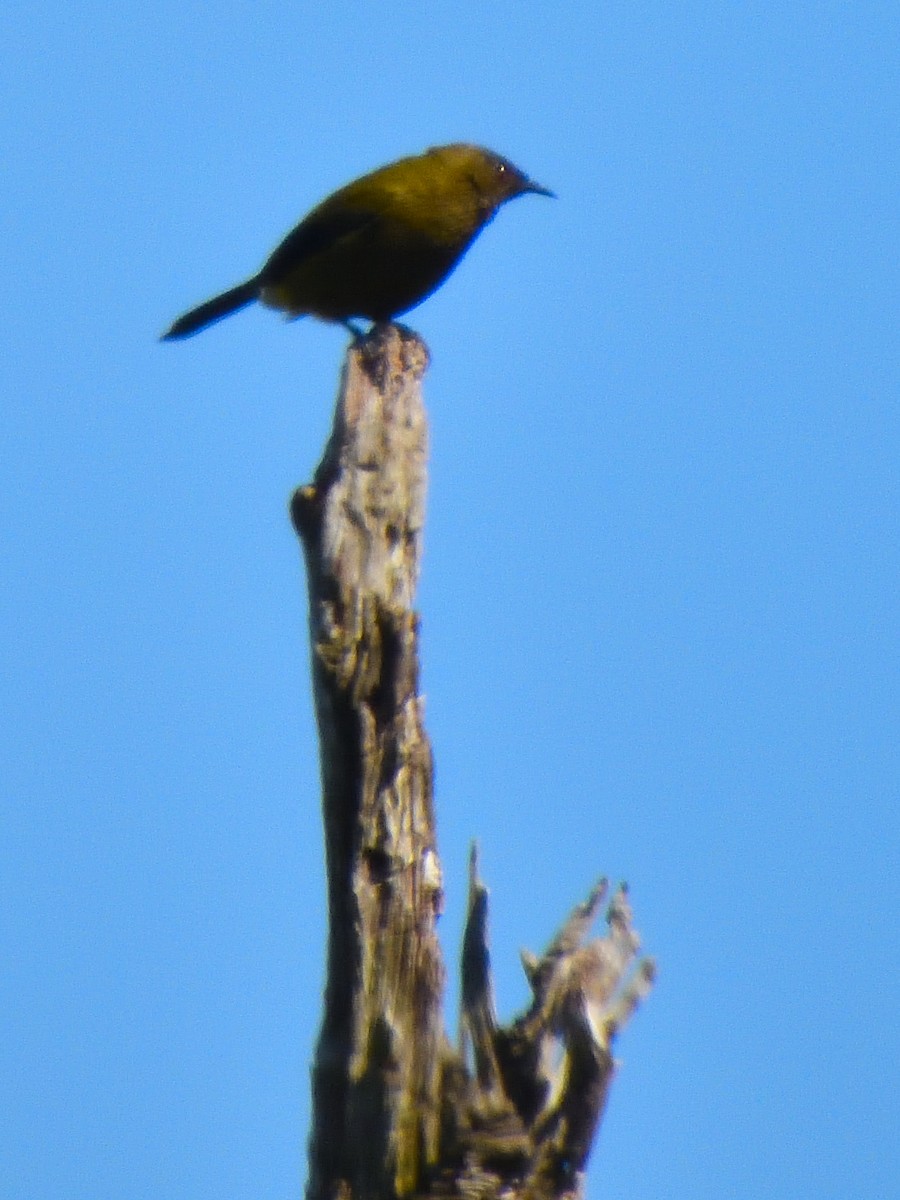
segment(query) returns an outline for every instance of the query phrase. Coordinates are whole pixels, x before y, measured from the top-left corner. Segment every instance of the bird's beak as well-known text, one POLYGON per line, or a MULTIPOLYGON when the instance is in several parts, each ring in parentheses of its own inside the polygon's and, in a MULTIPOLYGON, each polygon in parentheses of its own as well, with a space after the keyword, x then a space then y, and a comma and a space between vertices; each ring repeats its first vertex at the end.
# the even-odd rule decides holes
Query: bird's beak
POLYGON ((557 198, 555 193, 549 189, 529 179, 525 181, 523 189, 524 193, 532 193, 545 196, 552 198, 557 198))

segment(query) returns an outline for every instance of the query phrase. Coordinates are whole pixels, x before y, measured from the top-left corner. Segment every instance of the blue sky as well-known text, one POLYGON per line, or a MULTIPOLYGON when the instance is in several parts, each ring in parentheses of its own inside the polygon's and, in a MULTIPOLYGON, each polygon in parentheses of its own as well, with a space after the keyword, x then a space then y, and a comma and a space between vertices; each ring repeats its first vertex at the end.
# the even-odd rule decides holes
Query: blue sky
POLYGON ((345 333, 253 308, 181 345, 155 341, 178 313, 253 272, 296 219, 337 185, 390 159, 450 140, 476 140, 504 153, 560 197, 522 199, 503 212, 444 288, 408 318, 430 344, 431 491, 421 596, 423 680, 436 759, 451 1029, 468 844, 477 837, 489 886, 498 1002, 506 1018, 526 999, 517 949, 538 949, 601 872, 629 882, 645 946, 660 962, 658 987, 618 1045, 622 1066, 589 1171, 592 1199, 878 1197, 896 1194, 900 823, 898 816, 898 87, 900 15, 892 4, 306 4, 31 5, 12 0, 0 15, 3 299, 0 689, 3 1089, 0 1191, 9 1200, 296 1198, 305 1178, 309 1062, 320 1013, 324 922, 316 747, 309 693, 302 562, 285 514, 291 488, 310 478, 327 433, 345 333))

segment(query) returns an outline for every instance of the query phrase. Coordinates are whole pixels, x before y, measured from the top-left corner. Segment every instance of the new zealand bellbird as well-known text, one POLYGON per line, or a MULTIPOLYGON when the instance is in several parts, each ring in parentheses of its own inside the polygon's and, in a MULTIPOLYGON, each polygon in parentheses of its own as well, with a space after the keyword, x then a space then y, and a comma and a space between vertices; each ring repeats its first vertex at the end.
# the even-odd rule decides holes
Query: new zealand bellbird
POLYGON ((507 160, 481 147, 453 143, 389 164, 346 185, 315 207, 275 250, 257 275, 181 316, 163 336, 164 340, 180 339, 193 334, 257 299, 294 317, 310 314, 324 320, 347 323, 355 316, 385 322, 412 309, 433 292, 453 270, 476 237, 504 203, 525 193, 554 194, 531 180, 507 160))

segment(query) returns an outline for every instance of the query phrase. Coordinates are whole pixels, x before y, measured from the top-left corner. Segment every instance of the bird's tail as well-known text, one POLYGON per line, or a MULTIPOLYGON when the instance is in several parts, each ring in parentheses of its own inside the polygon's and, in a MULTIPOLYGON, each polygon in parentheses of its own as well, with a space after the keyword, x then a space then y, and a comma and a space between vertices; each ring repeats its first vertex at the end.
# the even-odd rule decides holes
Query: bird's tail
POLYGON ((186 313, 175 321, 167 332, 162 335, 161 340, 177 340, 193 335, 209 325, 244 307, 259 297, 259 282, 255 277, 213 298, 186 313))

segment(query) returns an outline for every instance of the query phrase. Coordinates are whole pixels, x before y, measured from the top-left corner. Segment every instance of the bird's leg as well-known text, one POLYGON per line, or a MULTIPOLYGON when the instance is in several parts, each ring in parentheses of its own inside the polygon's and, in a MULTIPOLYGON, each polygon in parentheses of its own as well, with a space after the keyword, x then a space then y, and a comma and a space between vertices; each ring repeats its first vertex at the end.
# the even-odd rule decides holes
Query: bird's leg
POLYGON ((341 322, 348 330, 356 342, 363 340, 367 333, 352 321, 348 319, 346 319, 341 322))

